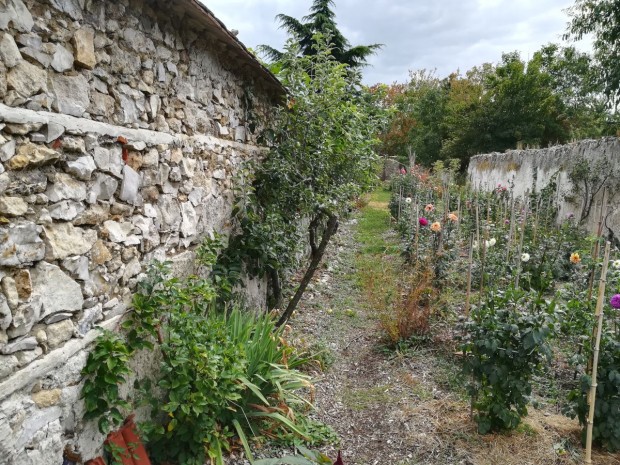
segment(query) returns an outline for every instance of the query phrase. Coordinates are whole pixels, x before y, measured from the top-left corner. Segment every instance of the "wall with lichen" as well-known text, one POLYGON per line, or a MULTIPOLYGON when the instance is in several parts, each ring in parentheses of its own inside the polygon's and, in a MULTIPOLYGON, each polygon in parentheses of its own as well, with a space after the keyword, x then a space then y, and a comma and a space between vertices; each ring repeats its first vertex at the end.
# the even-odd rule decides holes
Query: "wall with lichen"
MULTIPOLYGON (((558 218, 562 219, 572 214, 579 217, 583 204, 583 198, 573 193, 573 186, 568 176, 577 161, 583 159, 593 167, 602 161, 607 160, 611 169, 616 175, 620 174, 620 137, 609 137, 596 140, 585 140, 544 149, 526 150, 511 150, 504 152, 473 156, 468 167, 468 178, 472 188, 489 191, 499 186, 512 186, 515 196, 522 196, 528 191, 539 191, 548 185, 553 176, 557 176, 558 189, 557 196, 559 210, 558 218)), ((609 213, 606 219, 606 233, 611 237, 620 238, 620 211, 617 207, 620 198, 615 187, 608 191, 607 199, 610 203, 609 213)), ((589 215, 583 222, 584 227, 594 232, 598 226, 598 216, 601 209, 602 190, 596 197, 589 215)), ((620 183, 620 179, 609 179, 609 185, 616 186, 620 183)))
MULTIPOLYGON (((229 233, 234 173, 245 160, 260 157, 264 150, 256 141, 261 125, 281 93, 269 74, 252 63, 197 13, 195 2, 152 0, 0 0, 0 305, 0 464, 60 464, 65 445, 80 452, 85 460, 97 453, 103 440, 93 424, 82 421, 81 376, 89 345, 99 333, 92 327, 116 328, 147 265, 152 260, 172 260, 176 274, 191 273, 195 247, 209 232, 229 233)), ((259 282, 252 284, 252 296, 258 306, 264 302, 265 287, 259 282)))

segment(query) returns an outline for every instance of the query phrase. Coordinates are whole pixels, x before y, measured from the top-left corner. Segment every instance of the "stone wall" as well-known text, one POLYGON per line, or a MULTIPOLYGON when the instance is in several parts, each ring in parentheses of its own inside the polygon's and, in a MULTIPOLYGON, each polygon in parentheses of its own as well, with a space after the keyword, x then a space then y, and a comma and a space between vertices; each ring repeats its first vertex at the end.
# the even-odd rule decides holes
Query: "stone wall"
MULTIPOLYGON (((0 464, 60 464, 65 445, 78 450, 87 460, 97 453, 102 441, 94 424, 82 422, 81 375, 89 345, 98 334, 93 325, 115 329, 147 264, 153 260, 172 260, 177 274, 191 273, 194 247, 211 231, 228 233, 235 170, 246 160, 262 156, 255 136, 283 89, 205 9, 192 0, 0 0, 0 315, 0 464)), ((258 305, 264 298, 264 286, 252 283, 258 305)), ((144 360, 137 364, 143 369, 150 364, 144 360)))
MULTIPOLYGON (((559 210, 559 219, 571 214, 579 215, 583 202, 580 198, 571 199, 572 186, 568 176, 576 161, 583 158, 594 166, 599 161, 605 159, 609 160, 614 170, 620 170, 620 138, 610 137, 597 140, 585 140, 569 144, 542 149, 530 150, 510 150, 503 153, 495 153, 474 156, 470 161, 468 172, 469 181, 474 188, 489 191, 500 185, 505 186, 513 185, 515 196, 523 196, 527 191, 540 190, 547 186, 552 177, 557 174, 559 210)), ((610 208, 607 223, 616 237, 620 237, 620 211, 617 207, 619 198, 615 188, 609 192, 610 208)), ((596 231, 602 191, 595 199, 595 206, 584 223, 585 227, 592 231, 596 231)), ((612 184, 620 184, 620 179, 613 179, 612 184)))

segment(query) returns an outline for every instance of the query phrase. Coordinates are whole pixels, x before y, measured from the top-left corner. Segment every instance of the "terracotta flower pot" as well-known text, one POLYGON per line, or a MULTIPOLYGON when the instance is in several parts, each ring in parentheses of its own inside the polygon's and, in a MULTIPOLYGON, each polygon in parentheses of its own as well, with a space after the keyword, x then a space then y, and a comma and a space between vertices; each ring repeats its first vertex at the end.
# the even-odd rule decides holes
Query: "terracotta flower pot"
POLYGON ((101 457, 96 457, 96 458, 89 460, 86 463, 85 461, 85 465, 106 465, 104 459, 101 457))
POLYGON ((133 459, 133 455, 129 450, 127 445, 120 430, 109 433, 105 442, 108 451, 114 460, 114 461, 123 465, 136 465, 133 459))
POLYGON ((133 458, 135 465, 151 465, 147 452, 141 440, 138 435, 137 427, 134 421, 134 416, 132 413, 126 420, 124 425, 120 430, 124 440, 133 458))

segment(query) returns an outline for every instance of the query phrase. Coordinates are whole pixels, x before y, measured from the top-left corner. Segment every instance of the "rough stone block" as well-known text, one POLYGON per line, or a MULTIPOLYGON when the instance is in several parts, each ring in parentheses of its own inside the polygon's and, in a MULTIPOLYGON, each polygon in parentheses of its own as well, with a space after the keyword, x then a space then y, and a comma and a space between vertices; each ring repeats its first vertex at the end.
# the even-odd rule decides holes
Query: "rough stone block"
POLYGON ((10 159, 7 165, 8 169, 13 170, 17 170, 27 168, 29 169, 38 166, 54 162, 61 158, 61 154, 57 151, 44 146, 31 143, 27 143, 19 146, 16 155, 10 159))
MULTIPOLYGON (((41 262, 32 271, 34 294, 40 296, 43 306, 41 316, 41 320, 55 313, 64 312, 73 312, 81 310, 83 303, 83 298, 80 285, 63 272, 59 267, 45 262, 41 262)), ((50 335, 48 330, 48 340, 50 335)))
POLYGON ((11 228, 4 228, 0 229, 0 266, 16 266, 37 261, 42 260, 45 254, 45 245, 43 241, 39 236, 42 230, 41 227, 33 223, 24 223, 11 228))
POLYGON ((120 199, 125 201, 134 205, 138 203, 138 194, 141 182, 140 175, 129 166, 125 165, 123 168, 123 179, 121 187, 120 199))
POLYGON ((58 112, 78 117, 82 117, 86 111, 90 104, 90 100, 89 93, 90 91, 88 82, 84 76, 80 74, 76 76, 69 76, 54 74, 51 79, 52 85, 52 91, 55 99, 53 105, 58 112))
POLYGON ((45 240, 47 247, 46 256, 47 260, 63 259, 73 255, 82 255, 87 253, 92 247, 97 239, 97 232, 93 230, 84 229, 74 226, 70 223, 57 223, 44 226, 45 236, 45 240))
POLYGON ((30 97, 42 91, 47 91, 47 75, 46 71, 24 60, 22 60, 7 73, 7 87, 16 91, 20 96, 25 98, 30 97))
POLYGON ((75 49, 75 64, 84 68, 92 69, 96 66, 97 62, 94 49, 94 30, 87 28, 83 28, 76 31, 73 37, 73 42, 75 49))

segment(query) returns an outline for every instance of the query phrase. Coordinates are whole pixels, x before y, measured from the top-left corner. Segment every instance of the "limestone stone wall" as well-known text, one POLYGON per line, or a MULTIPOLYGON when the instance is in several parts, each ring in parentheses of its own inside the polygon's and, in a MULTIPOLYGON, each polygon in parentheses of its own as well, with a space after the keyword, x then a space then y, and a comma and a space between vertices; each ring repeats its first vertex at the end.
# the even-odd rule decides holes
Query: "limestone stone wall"
MULTIPOLYGON (((559 219, 571 214, 579 215, 583 202, 578 198, 571 199, 572 186, 568 176, 576 160, 583 158, 593 165, 603 159, 609 160, 613 169, 620 173, 620 138, 608 137, 597 140, 585 140, 569 144, 542 149, 528 150, 510 150, 503 153, 494 153, 474 156, 470 161, 468 172, 469 181, 474 188, 490 191, 499 185, 506 186, 513 185, 515 196, 522 196, 529 190, 540 190, 547 186, 552 177, 557 174, 559 210, 559 219)), ((615 188, 609 191, 610 208, 607 223, 616 237, 620 237, 620 209, 617 208, 620 198, 615 188)), ((596 231, 602 191, 595 199, 595 206, 583 225, 591 231, 596 231)), ((618 185, 620 179, 612 179, 611 184, 618 185)))
MULTIPOLYGON (((211 231, 228 233, 235 170, 247 159, 260 157, 264 150, 257 143, 257 133, 282 92, 276 81, 210 13, 193 0, 0 0, 0 464, 62 464, 62 451, 67 445, 88 459, 98 452, 103 439, 94 425, 82 422, 81 375, 89 345, 98 333, 94 325, 115 330, 149 261, 172 260, 177 274, 191 273, 194 247, 211 231)), ((265 293, 262 283, 252 283, 252 296, 260 306, 265 293)), ((137 365, 143 371, 151 362, 148 353, 137 365)))

